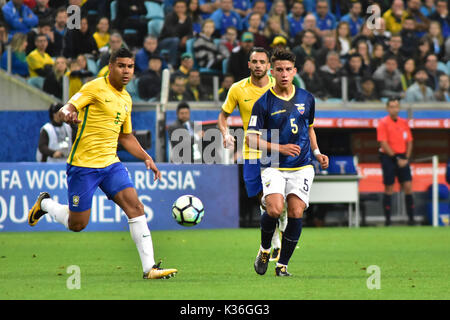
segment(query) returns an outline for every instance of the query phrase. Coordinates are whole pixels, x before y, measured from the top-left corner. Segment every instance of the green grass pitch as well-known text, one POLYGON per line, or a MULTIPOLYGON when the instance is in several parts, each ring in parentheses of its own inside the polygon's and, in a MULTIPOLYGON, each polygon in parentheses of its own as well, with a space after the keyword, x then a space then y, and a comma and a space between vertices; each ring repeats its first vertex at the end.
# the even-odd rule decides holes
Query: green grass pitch
POLYGON ((259 245, 259 229, 198 230, 194 228, 180 231, 152 231, 156 259, 163 259, 163 266, 179 268, 179 274, 170 280, 143 280, 138 254, 129 232, 52 232, 0 233, 0 299, 125 299, 248 300, 284 299, 295 300, 336 299, 450 299, 450 228, 402 227, 376 228, 304 228, 298 247, 291 260, 289 270, 294 276, 289 278, 278 278, 274 276, 274 262, 270 263, 268 271, 264 276, 257 275, 252 268, 259 245), (67 283, 72 274, 68 273, 68 267, 73 265, 80 267, 80 289, 68 289, 67 283), (368 289, 367 282, 371 264, 379 267, 380 289, 368 289))

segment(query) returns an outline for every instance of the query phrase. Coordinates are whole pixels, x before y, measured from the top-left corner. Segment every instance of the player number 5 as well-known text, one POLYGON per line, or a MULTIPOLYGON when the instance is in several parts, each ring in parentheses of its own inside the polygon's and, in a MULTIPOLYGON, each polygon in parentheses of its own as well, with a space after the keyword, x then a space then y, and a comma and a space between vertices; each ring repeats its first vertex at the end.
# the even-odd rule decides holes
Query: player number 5
POLYGON ((296 134, 298 131, 298 127, 296 123, 295 125, 295 118, 291 118, 290 120, 292 131, 291 129, 292 133, 296 134))
POLYGON ((309 188, 308 181, 309 180, 305 178, 304 180, 304 184, 303 189, 304 191, 308 192, 309 188))

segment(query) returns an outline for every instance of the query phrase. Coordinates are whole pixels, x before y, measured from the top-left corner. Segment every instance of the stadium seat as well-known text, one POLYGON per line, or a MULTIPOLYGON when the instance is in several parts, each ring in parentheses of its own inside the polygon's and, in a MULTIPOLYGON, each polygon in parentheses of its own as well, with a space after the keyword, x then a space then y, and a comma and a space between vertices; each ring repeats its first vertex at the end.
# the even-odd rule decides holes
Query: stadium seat
POLYGON ((151 1, 145 1, 145 3, 144 3, 147 10, 147 13, 145 17, 147 19, 160 19, 164 20, 164 13, 162 5, 158 3, 151 1))
POLYGON ((159 37, 161 31, 164 23, 164 20, 158 19, 153 19, 148 22, 148 34, 157 37, 159 37))
POLYGON ((110 13, 111 21, 114 21, 116 19, 117 15, 117 1, 115 0, 110 3, 110 13))
POLYGON ((188 40, 187 38, 186 45, 186 52, 190 53, 193 57, 194 55, 193 45, 195 38, 189 38, 188 40))
POLYGON ((224 59, 222 62, 222 73, 225 75, 227 72, 228 59, 224 59))
POLYGON ((440 61, 438 63, 437 69, 442 71, 448 75, 449 75, 449 71, 447 66, 448 66, 448 62, 446 66, 446 64, 440 61))
POLYGON ((32 77, 27 80, 28 84, 29 84, 41 90, 43 89, 43 87, 45 79, 44 77, 36 76, 37 77, 32 77))
POLYGON ((140 99, 138 92, 138 86, 139 78, 134 78, 127 84, 126 89, 130 95, 134 103, 135 102, 143 101, 144 100, 140 99))
POLYGON ((98 71, 97 62, 95 60, 91 59, 87 59, 87 66, 88 70, 92 72, 95 76, 97 74, 99 70, 98 71))
POLYGON ((128 28, 129 29, 124 29, 124 33, 125 35, 130 34, 136 34, 137 32, 137 30, 128 28))

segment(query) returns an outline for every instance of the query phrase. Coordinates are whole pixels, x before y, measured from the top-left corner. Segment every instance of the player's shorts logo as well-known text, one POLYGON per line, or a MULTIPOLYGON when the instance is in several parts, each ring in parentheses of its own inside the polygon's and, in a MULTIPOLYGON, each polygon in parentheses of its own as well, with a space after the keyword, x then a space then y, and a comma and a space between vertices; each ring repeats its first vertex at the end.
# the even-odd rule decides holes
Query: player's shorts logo
POLYGON ((265 181, 265 186, 268 187, 270 186, 270 180, 266 182, 265 181))
POLYGON ((79 204, 79 196, 75 195, 74 194, 72 201, 74 207, 77 207, 79 204))

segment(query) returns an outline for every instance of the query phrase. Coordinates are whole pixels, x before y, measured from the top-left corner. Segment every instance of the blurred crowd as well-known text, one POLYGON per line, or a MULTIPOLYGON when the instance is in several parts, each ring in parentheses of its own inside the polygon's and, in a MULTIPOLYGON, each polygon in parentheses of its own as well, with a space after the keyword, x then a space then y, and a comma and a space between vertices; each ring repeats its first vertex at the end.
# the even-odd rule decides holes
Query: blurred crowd
POLYGON ((69 97, 77 92, 86 81, 107 74, 110 53, 125 45, 136 53, 135 77, 127 88, 137 101, 150 101, 160 99, 162 70, 167 68, 171 71, 169 101, 210 101, 216 96, 223 101, 232 83, 250 75, 247 65, 249 51, 255 46, 264 48, 270 51, 279 46, 289 48, 296 56, 297 84, 314 94, 321 101, 341 101, 343 83, 350 101, 377 101, 397 97, 407 102, 450 101, 449 87, 450 61, 450 20, 447 0, 377 0, 351 1, 329 0, 165 0, 157 1, 129 0, 0 0, 0 42, 1 68, 7 69, 8 59, 7 46, 11 47, 10 70, 55 97, 62 98, 64 76, 69 77, 69 97), (219 92, 213 93, 210 78, 215 75, 220 77, 219 92))

